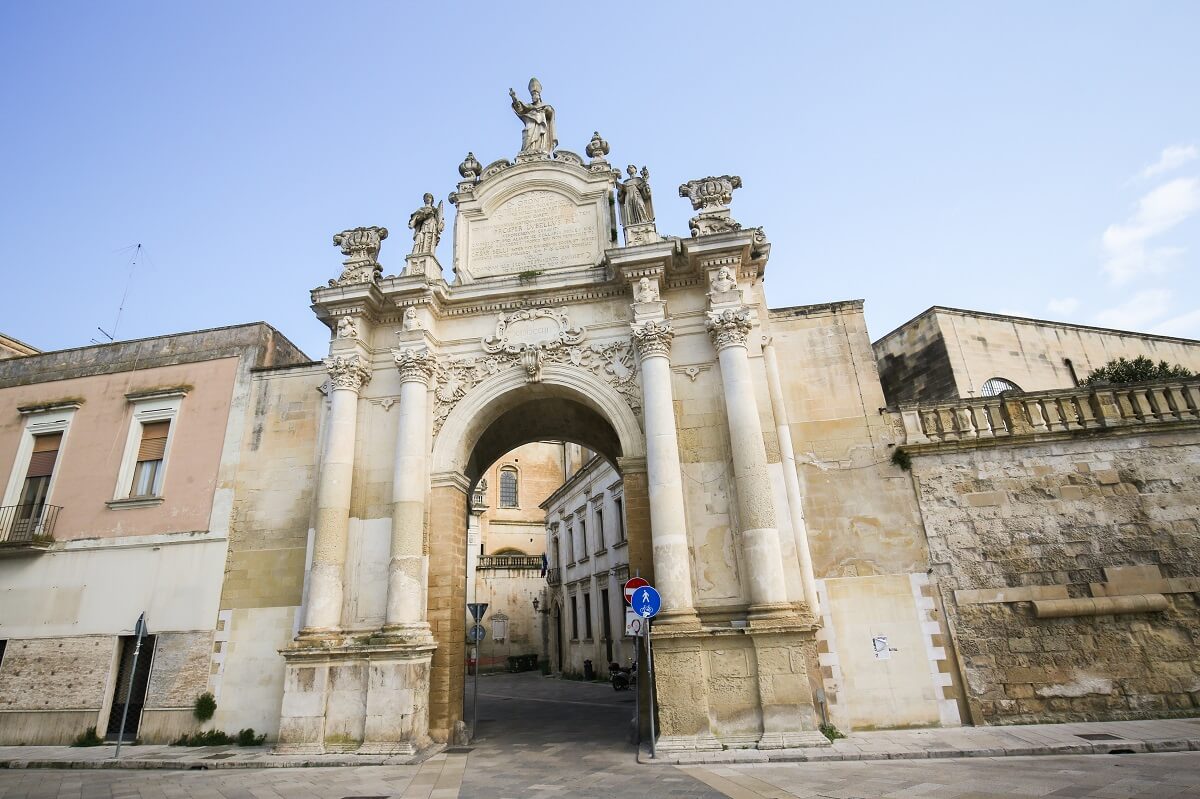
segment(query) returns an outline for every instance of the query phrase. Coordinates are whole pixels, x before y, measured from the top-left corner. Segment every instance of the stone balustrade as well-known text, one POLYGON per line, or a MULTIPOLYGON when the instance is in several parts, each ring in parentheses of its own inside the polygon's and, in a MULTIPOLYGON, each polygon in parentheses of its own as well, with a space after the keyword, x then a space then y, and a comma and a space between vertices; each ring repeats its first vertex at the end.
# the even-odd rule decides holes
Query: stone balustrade
POLYGON ((1147 424, 1200 421, 1200 378, 1120 385, 1080 386, 1072 389, 1025 393, 1007 392, 997 396, 928 403, 907 404, 883 412, 898 416, 903 425, 900 445, 907 446, 997 439, 1147 424))

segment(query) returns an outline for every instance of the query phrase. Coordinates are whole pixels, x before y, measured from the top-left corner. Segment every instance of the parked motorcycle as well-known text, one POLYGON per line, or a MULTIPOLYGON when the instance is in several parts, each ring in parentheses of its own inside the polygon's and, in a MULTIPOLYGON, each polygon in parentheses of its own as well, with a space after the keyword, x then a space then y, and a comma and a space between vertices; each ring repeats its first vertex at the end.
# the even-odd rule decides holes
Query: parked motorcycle
POLYGON ((631 685, 636 685, 636 664, 631 660, 630 665, 625 667, 614 661, 609 664, 610 674, 610 680, 614 690, 619 691, 629 689, 631 685))

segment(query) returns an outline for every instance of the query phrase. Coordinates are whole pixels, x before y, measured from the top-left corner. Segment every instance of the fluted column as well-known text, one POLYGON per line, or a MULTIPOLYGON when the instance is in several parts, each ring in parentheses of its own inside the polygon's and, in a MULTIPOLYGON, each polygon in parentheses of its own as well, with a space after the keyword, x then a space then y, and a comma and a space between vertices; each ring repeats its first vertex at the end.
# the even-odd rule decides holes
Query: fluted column
POLYGON ((430 379, 434 368, 434 358, 424 346, 395 349, 394 356, 401 380, 393 491, 391 549, 388 576, 388 590, 384 632, 405 637, 426 639, 430 637, 429 626, 425 616, 425 599, 428 571, 424 548, 425 503, 428 486, 428 424, 427 399, 430 379))
POLYGON ((694 609, 681 468, 674 412, 669 353, 673 332, 669 320, 650 320, 632 325, 633 338, 640 354, 646 441, 646 457, 655 585, 662 597, 662 609, 659 620, 664 623, 698 622, 694 609))
POLYGON ((718 354, 732 451, 743 557, 748 575, 751 618, 785 615, 790 612, 783 569, 782 556, 766 453, 746 345, 746 338, 753 326, 749 308, 737 306, 709 312, 707 326, 718 354))
POLYGON ((325 358, 331 386, 331 400, 317 492, 317 509, 312 563, 307 602, 301 636, 317 636, 336 632, 340 629, 343 598, 343 580, 349 519, 359 391, 369 382, 371 375, 369 364, 357 355, 339 356, 325 358))

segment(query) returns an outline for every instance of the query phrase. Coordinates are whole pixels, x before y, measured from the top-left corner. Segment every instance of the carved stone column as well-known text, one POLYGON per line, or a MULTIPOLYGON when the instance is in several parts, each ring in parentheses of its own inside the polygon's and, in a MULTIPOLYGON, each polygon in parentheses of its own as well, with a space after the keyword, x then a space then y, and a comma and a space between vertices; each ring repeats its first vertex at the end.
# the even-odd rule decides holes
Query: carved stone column
POLYGON ((434 358, 426 347, 407 347, 394 350, 394 357, 401 379, 393 493, 391 551, 388 576, 388 590, 384 633, 408 638, 430 640, 429 625, 425 618, 425 598, 428 574, 427 561, 423 550, 426 496, 428 488, 428 434, 429 418, 427 408, 429 382, 434 370, 434 358))
POLYGON ((331 400, 325 444, 317 489, 317 512, 309 590, 300 637, 316 637, 337 633, 340 629, 343 600, 343 577, 348 531, 359 390, 371 380, 370 366, 365 359, 356 354, 347 356, 337 355, 325 359, 331 386, 331 400))
POLYGON ((668 319, 633 323, 632 334, 640 354, 646 440, 646 456, 655 582, 662 597, 663 608, 659 618, 660 623, 699 623, 694 609, 681 468, 673 404, 669 354, 673 331, 668 319))
POLYGON ((709 312, 707 326, 718 354, 725 400, 733 461, 741 539, 751 602, 749 613, 750 620, 783 616, 792 613, 787 598, 780 543, 766 453, 745 340, 753 325, 750 310, 742 305, 709 312))

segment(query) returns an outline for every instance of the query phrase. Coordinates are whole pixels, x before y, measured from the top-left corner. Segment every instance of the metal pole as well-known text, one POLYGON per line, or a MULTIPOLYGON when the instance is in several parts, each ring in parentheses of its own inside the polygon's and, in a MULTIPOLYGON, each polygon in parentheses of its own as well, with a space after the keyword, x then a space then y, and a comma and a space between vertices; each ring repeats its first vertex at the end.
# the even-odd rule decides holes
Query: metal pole
POLYGON ((649 684, 649 724, 651 755, 652 759, 656 759, 656 740, 654 724, 654 713, 655 709, 654 692, 655 683, 653 672, 651 637, 651 617, 645 617, 646 629, 647 669, 649 684))
POLYGON ((144 627, 144 611, 139 617, 136 626, 136 632, 135 647, 132 664, 122 716, 114 758, 119 758, 121 748, 123 740, 123 734, 126 724, 129 708, 129 702, 132 693, 133 685, 136 679, 137 667, 144 627))
MULTIPOLYGON (((640 696, 641 684, 634 685, 635 695, 635 745, 640 749, 641 738, 640 731, 640 696)), ((631 677, 636 681, 641 655, 640 633, 635 640, 635 651, 637 662, 634 663, 631 672, 631 677)))
POLYGON ((480 664, 479 659, 479 648, 477 642, 473 648, 475 665, 473 699, 473 719, 471 735, 472 740, 477 736, 477 710, 478 688, 478 680, 480 664))

